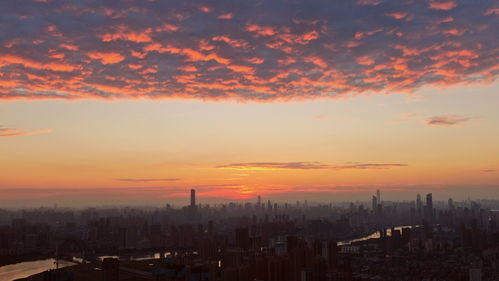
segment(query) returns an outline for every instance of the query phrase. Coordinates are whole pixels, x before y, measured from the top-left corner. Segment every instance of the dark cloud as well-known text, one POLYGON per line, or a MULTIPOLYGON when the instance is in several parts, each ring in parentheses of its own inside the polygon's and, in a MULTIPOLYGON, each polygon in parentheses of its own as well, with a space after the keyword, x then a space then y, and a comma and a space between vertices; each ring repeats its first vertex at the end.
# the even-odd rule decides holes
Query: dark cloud
POLYGON ((432 126, 458 126, 463 124, 467 122, 472 119, 471 117, 452 115, 448 115, 444 116, 437 116, 429 118, 425 121, 426 124, 432 126))
POLYGON ((243 170, 276 169, 292 169, 311 170, 318 169, 337 170, 360 169, 358 170, 375 169, 386 169, 394 167, 401 167, 408 166, 407 164, 389 163, 353 163, 346 165, 330 165, 324 164, 317 162, 254 162, 252 163, 235 163, 216 166, 216 168, 227 169, 243 170))
POLYGON ((499 24, 499 7, 495 1, 458 1, 360 0, 356 1, 304 0, 297 1, 281 0, 256 2, 252 1, 124 1, 112 0, 66 1, 62 0, 40 1, 0 1, 0 99, 54 99, 189 98, 205 100, 272 101, 276 100, 330 98, 369 91, 384 93, 396 91, 411 91, 426 85, 448 86, 463 83, 493 82, 498 74, 499 45, 495 27, 499 24))

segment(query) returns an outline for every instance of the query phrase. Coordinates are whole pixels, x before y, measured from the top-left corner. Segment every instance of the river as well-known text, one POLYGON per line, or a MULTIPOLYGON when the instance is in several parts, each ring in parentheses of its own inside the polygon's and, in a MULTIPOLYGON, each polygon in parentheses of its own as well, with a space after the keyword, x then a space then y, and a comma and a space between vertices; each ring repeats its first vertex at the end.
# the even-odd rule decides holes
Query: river
MULTIPOLYGON (((380 238, 380 233, 381 232, 378 231, 374 232, 369 235, 362 237, 350 240, 338 242, 338 246, 342 246, 351 245, 352 243, 369 240, 370 239, 375 239, 380 238)), ((417 225, 413 226, 409 225, 405 226, 398 226, 393 228, 396 230, 401 230, 404 228, 415 228, 420 227, 417 225)), ((387 228, 387 236, 391 236, 391 228, 387 228)))
MULTIPOLYGON (((55 259, 46 259, 42 260, 23 262, 9 265, 1 266, 0 269, 0 280, 5 281, 11 281, 16 279, 23 278, 45 271, 51 269, 55 269, 55 259)), ((76 264, 68 261, 60 260, 59 265, 60 268, 70 266, 76 264)))

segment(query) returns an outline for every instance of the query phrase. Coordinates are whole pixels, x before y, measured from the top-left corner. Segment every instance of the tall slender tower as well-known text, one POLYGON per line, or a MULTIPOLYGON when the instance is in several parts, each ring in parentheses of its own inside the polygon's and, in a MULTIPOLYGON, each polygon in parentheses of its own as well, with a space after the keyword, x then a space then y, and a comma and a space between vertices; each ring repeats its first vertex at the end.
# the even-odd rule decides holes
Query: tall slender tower
POLYGON ((376 192, 377 196, 377 200, 378 204, 381 204, 380 190, 377 190, 377 194, 376 192))
POLYGON ((422 213, 423 211, 423 205, 422 201, 421 196, 420 194, 417 194, 416 204, 417 214, 418 218, 421 219, 423 215, 422 213))
POLYGON ((433 223, 433 208, 432 197, 432 193, 430 193, 426 195, 426 215, 427 220, 431 223, 433 223))
POLYGON ((191 208, 195 208, 196 206, 195 190, 196 189, 191 189, 191 193, 190 206, 191 208))

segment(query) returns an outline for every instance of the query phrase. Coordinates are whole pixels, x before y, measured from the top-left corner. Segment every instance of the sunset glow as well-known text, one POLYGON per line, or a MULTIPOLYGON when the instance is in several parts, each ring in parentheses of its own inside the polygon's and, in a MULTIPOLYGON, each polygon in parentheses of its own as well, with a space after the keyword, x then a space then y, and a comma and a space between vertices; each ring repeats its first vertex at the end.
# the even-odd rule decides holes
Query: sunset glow
POLYGON ((415 189, 432 191, 437 198, 453 192, 456 198, 472 196, 499 198, 499 85, 496 81, 499 70, 499 6, 497 1, 379 1, 369 0, 347 1, 65 1, 61 0, 31 1, 0 1, 0 202, 11 205, 48 204, 65 201, 67 205, 129 203, 184 203, 191 188, 197 188, 202 203, 233 199, 252 200, 258 195, 292 200, 305 199, 321 201, 367 199, 374 190, 382 187, 388 198, 401 199, 415 195, 415 189))

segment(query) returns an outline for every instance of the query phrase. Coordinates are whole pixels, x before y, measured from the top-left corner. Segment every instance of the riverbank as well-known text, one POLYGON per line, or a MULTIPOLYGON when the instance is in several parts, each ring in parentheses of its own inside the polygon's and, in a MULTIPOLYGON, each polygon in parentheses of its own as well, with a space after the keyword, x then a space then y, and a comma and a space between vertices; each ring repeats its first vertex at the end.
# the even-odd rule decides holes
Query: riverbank
MULTIPOLYGON (((22 278, 25 278, 38 273, 55 268, 55 259, 42 259, 44 260, 30 261, 22 262, 14 264, 4 266, 0 267, 0 280, 5 281, 11 281, 22 278)), ((67 261, 61 260, 59 262, 59 268, 75 265, 75 263, 67 261)))

